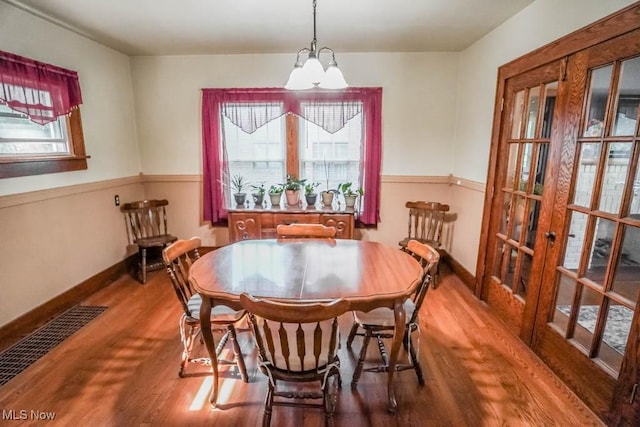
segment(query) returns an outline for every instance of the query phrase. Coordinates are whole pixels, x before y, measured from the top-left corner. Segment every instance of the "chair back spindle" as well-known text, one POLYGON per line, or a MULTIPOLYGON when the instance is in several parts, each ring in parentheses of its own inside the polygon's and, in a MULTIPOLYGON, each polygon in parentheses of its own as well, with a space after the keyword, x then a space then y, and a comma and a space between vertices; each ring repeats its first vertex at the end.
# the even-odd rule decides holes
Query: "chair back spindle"
POLYGON ((423 243, 428 243, 439 248, 442 243, 442 231, 445 218, 445 213, 449 211, 449 206, 435 202, 429 202, 419 201, 417 202, 407 202, 405 206, 409 209, 407 238, 417 240, 423 243))

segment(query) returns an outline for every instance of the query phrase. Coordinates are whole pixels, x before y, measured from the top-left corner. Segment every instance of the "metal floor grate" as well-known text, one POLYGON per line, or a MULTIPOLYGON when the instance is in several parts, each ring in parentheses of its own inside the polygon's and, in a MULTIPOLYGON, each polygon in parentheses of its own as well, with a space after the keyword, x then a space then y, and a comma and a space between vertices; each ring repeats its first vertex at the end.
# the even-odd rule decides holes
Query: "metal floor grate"
POLYGON ((79 305, 73 307, 7 349, 0 354, 0 386, 5 384, 55 347, 107 309, 105 306, 83 306, 79 305))

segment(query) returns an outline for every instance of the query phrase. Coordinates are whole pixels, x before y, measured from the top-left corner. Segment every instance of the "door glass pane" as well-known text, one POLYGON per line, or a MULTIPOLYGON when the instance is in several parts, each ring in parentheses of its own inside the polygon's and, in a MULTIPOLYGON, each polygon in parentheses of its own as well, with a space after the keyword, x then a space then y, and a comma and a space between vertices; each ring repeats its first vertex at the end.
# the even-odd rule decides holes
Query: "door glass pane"
POLYGON ((591 344, 600 307, 601 298, 602 298, 600 294, 587 287, 583 286, 579 309, 577 320, 574 331, 573 338, 587 349, 591 349, 591 344))
POLYGON ((592 249, 588 267, 584 276, 599 284, 604 284, 606 269, 609 262, 616 223, 606 219, 598 218, 596 224, 592 249))
POLYGON ((529 202, 529 209, 527 229, 527 233, 525 237, 525 245, 532 249, 534 248, 537 230, 537 225, 539 217, 540 207, 540 203, 538 200, 530 199, 529 202))
POLYGON ((582 213, 574 211, 570 211, 571 219, 569 231, 567 238, 563 262, 562 265, 566 268, 577 273, 578 269, 584 241, 587 224, 588 216, 582 213))
POLYGON ((515 184, 516 180, 515 177, 517 165, 519 144, 513 143, 509 145, 509 151, 508 166, 506 182, 505 188, 514 189, 515 184))
POLYGON ((640 79, 637 78, 640 76, 640 57, 622 62, 622 70, 617 97, 617 109, 614 121, 614 126, 612 134, 615 136, 624 135, 635 135, 636 123, 638 115, 638 106, 640 102, 640 79))
POLYGON ((624 352, 626 347, 628 337, 633 316, 633 311, 626 307, 612 302, 608 310, 604 329, 602 342, 597 356, 607 365, 614 369, 616 372, 620 369, 624 352))
POLYGON ((640 165, 637 166, 636 174, 635 178, 633 182, 633 192, 631 206, 630 211, 631 217, 640 220, 640 165))
POLYGON ((518 253, 517 248, 512 247, 511 245, 507 245, 509 251, 507 269, 504 279, 501 282, 510 288, 513 288, 513 281, 514 277, 517 258, 518 253))
POLYGON ((503 209, 500 228, 499 233, 500 233, 506 236, 508 232, 509 219, 511 212, 511 207, 515 201, 515 197, 508 193, 504 193, 505 198, 505 202, 503 204, 503 209))
POLYGON ((518 186, 519 191, 523 191, 528 192, 528 185, 531 168, 531 161, 533 154, 533 143, 527 143, 522 145, 523 154, 521 164, 521 173, 519 187, 518 186))
POLYGON ((512 120, 512 124, 511 139, 519 139, 522 126, 522 117, 524 98, 524 91, 521 91, 516 94, 514 104, 512 120))
POLYGON ((522 253, 520 269, 520 277, 519 282, 517 285, 517 294, 526 299, 526 296, 530 281, 531 267, 533 261, 532 256, 526 253, 522 253))
POLYGON ((610 143, 602 184, 600 201, 599 206, 600 210, 611 213, 618 213, 624 192, 625 185, 632 147, 632 143, 610 143))
POLYGON ((613 289, 615 292, 623 296, 633 302, 637 301, 640 288, 640 228, 625 225, 624 230, 623 241, 619 256, 614 278, 613 289))
POLYGON ((566 335, 569 316, 572 308, 576 287, 576 281, 573 279, 563 274, 558 273, 558 279, 556 299, 556 307, 552 315, 552 323, 554 324, 566 335))
POLYGON ((516 204, 515 209, 513 215, 513 226, 511 230, 511 236, 510 236, 513 240, 520 241, 520 236, 521 236, 526 208, 526 199, 519 195, 516 199, 516 204))
POLYGON ((544 190, 544 182, 546 170, 548 154, 549 147, 549 143, 542 143, 538 145, 538 149, 537 162, 535 176, 533 193, 537 195, 542 195, 544 190))
POLYGON ((573 203, 585 207, 589 207, 594 184, 601 144, 597 143, 582 143, 580 146, 580 158, 576 177, 574 199, 573 203))
POLYGON ((525 133, 525 139, 531 139, 535 137, 539 100, 539 96, 540 88, 536 87, 529 90, 529 97, 527 109, 527 123, 525 133))
POLYGON ((545 97, 543 114, 542 119, 543 120, 541 133, 540 138, 550 138, 553 119, 553 114, 555 107, 555 103, 557 95, 558 82, 553 82, 545 85, 545 97))
POLYGON ((589 95, 589 102, 588 119, 585 128, 584 137, 598 137, 602 136, 604 127, 604 122, 607 100, 611 79, 612 69, 612 65, 603 67, 592 70, 589 95))
POLYGON ((501 278, 502 272, 502 268, 504 257, 504 249, 505 245, 503 240, 498 239, 496 249, 494 260, 494 265, 492 271, 492 275, 501 278))

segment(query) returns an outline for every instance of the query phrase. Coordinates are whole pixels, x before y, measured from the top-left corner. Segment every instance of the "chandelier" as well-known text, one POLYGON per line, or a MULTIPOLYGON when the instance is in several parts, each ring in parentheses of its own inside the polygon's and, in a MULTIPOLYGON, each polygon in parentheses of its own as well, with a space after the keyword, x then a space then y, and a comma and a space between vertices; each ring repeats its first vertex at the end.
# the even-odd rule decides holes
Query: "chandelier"
POLYGON ((338 67, 333 50, 327 47, 317 49, 316 28, 316 0, 313 0, 313 39, 309 48, 303 48, 298 51, 296 62, 285 86, 285 89, 294 90, 304 90, 319 87, 325 89, 343 89, 349 87, 341 71, 338 67), (331 52, 331 59, 326 70, 324 70, 323 66, 319 60, 319 55, 323 52, 331 52), (303 64, 301 60, 301 54, 306 54, 307 57, 303 64))

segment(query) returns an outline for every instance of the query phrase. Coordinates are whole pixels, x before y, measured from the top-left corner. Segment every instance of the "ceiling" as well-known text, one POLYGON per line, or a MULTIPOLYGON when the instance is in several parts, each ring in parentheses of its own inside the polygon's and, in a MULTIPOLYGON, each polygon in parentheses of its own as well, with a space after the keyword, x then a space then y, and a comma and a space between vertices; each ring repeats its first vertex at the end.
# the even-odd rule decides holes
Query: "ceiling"
MULTIPOLYGON (((129 55, 233 54, 238 53, 291 53, 309 45, 313 36, 312 0, 57 0, 0 0, 56 23, 129 55)), ((317 0, 317 31, 318 47, 329 46, 337 52, 420 52, 461 51, 531 3, 534 0, 317 0)))

